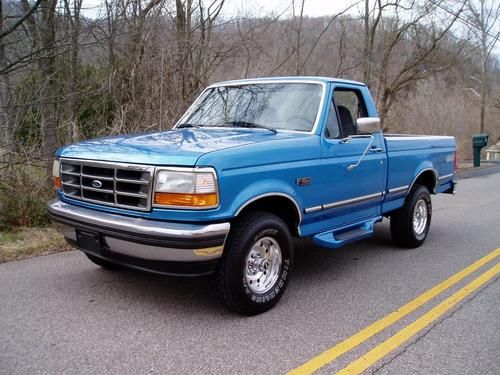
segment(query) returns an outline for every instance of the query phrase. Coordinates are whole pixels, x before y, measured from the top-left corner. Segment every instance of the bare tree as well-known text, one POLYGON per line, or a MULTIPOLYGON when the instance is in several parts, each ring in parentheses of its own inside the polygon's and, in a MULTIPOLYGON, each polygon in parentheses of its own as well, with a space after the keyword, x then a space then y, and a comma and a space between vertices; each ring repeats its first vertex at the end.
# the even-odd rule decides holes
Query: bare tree
POLYGON ((210 50, 212 46, 216 23, 224 4, 224 0, 210 0, 207 5, 202 0, 198 0, 197 4, 193 4, 193 0, 176 0, 176 29, 177 51, 179 72, 181 77, 182 97, 184 101, 191 99, 195 93, 199 91, 202 86, 206 84, 214 65, 225 55, 224 51, 215 52, 210 50))
POLYGON ((68 97, 68 107, 70 127, 70 138, 73 142, 79 139, 79 131, 77 115, 77 86, 79 79, 79 55, 80 43, 79 43, 81 28, 81 16, 80 16, 83 0, 64 0, 64 5, 66 16, 70 31, 70 47, 68 83, 69 88, 68 97))
POLYGON ((55 11, 58 0, 42 0, 40 7, 41 15, 38 24, 40 48, 40 57, 38 60, 38 66, 44 80, 41 92, 41 102, 40 111, 41 115, 40 124, 42 139, 42 156, 44 160, 46 168, 46 174, 50 175, 52 167, 52 163, 53 155, 58 144, 56 131, 58 122, 57 113, 57 104, 55 97, 57 90, 56 79, 55 75, 56 71, 56 63, 55 44, 56 40, 55 17, 55 11))
POLYGON ((498 31, 498 22, 500 19, 500 2, 481 0, 468 0, 467 5, 467 17, 465 21, 469 27, 475 39, 478 46, 480 58, 479 71, 480 69, 480 122, 479 131, 484 134, 485 128, 485 117, 489 93, 489 65, 491 58, 491 54, 500 37, 500 31, 498 31))
MULTIPOLYGON (((41 4, 43 0, 36 0, 32 7, 26 6, 25 5, 26 13, 22 16, 12 25, 6 29, 3 28, 3 22, 4 20, 2 8, 3 8, 3 4, 0 4, 0 20, 2 27, 0 30, 0 39, 4 38, 15 31, 19 27, 31 16, 32 16, 41 4)), ((27 5, 27 1, 25 4, 27 5)))
POLYGON ((364 58, 364 78, 370 82, 376 79, 375 90, 381 120, 385 130, 390 127, 386 120, 393 105, 398 99, 403 91, 408 89, 417 82, 447 69, 451 66, 452 61, 444 56, 442 46, 452 27, 455 23, 463 10, 464 3, 459 4, 456 8, 451 17, 443 21, 436 21, 436 11, 438 7, 436 3, 424 2, 420 4, 415 0, 406 1, 402 0, 385 1, 377 0, 371 11, 365 2, 364 24, 365 38, 363 54, 364 58), (374 51, 378 35, 379 41, 376 48, 379 56, 375 68, 374 59, 374 51), (382 21, 383 12, 392 12, 382 21))
POLYGON ((387 2, 382 2, 382 0, 377 0, 370 5, 370 0, 364 0, 364 12, 363 16, 364 32, 363 66, 363 80, 369 87, 371 83, 371 73, 373 62, 373 56, 375 37, 384 12, 387 8, 396 6, 396 3, 385 1, 387 2))
MULTIPOLYGON (((11 82, 9 74, 0 74, 0 128, 2 136, 2 142, 0 142, 0 160, 8 158, 11 155, 14 148, 13 131, 13 123, 9 120, 8 107, 11 97, 11 89, 10 91, 11 82)), ((0 72, 9 65, 7 58, 7 47, 9 36, 17 31, 22 24, 31 17, 41 4, 41 0, 36 0, 31 7, 26 0, 22 0, 21 5, 25 13, 17 17, 16 21, 12 24, 7 24, 7 20, 14 17, 4 13, 4 2, 0 0, 0 72)))
POLYGON ((302 70, 301 55, 302 35, 303 21, 305 0, 300 0, 300 10, 297 16, 296 11, 295 0, 292 0, 292 13, 295 26, 296 39, 295 40, 295 56, 296 54, 295 71, 296 75, 300 75, 302 70))

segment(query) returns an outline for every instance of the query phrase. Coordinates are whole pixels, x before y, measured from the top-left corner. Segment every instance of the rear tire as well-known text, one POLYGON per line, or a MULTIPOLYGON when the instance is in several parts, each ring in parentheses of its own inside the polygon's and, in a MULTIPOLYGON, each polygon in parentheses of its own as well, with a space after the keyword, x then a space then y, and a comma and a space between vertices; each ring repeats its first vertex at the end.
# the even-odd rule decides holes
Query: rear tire
POLYGON ((90 261, 99 266, 107 270, 118 270, 122 268, 122 266, 116 264, 90 254, 86 253, 85 254, 90 261))
POLYGON ((293 249, 290 233, 286 224, 278 216, 265 212, 254 211, 247 214, 234 223, 225 245, 224 253, 218 268, 216 276, 216 290, 218 297, 227 308, 242 315, 256 315, 271 309, 283 295, 288 282, 293 261, 293 249))
POLYGON ((405 204, 398 210, 391 214, 390 227, 392 238, 397 245, 408 248, 414 248, 418 247, 424 243, 427 237, 430 226, 432 214, 432 207, 430 194, 428 188, 422 185, 415 185, 406 199, 405 204))

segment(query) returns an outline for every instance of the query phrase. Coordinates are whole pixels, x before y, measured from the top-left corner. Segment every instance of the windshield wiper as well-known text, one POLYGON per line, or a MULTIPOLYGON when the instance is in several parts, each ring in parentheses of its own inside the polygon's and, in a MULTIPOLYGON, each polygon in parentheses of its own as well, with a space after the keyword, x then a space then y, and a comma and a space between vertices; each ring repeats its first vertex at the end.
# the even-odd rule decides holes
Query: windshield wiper
POLYGON ((273 128, 258 124, 250 122, 242 121, 229 121, 225 122, 225 125, 231 125, 235 127, 252 128, 258 128, 265 129, 274 133, 275 134, 277 134, 277 130, 273 128))
POLYGON ((200 125, 186 123, 182 123, 184 124, 180 124, 176 126, 177 129, 184 128, 199 128, 202 126, 200 125))

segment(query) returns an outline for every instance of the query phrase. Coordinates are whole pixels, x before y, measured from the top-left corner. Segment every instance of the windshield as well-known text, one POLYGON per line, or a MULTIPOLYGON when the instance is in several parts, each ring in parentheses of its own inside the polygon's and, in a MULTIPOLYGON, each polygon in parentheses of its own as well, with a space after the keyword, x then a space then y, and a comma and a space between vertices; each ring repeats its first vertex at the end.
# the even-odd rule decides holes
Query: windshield
POLYGON ((313 83, 260 83, 256 84, 247 84, 235 86, 219 86, 207 90, 199 102, 182 120, 178 127, 186 126, 205 127, 221 126, 236 127, 261 127, 273 129, 280 129, 302 131, 311 131, 314 125, 319 108, 322 92, 322 85, 313 83))

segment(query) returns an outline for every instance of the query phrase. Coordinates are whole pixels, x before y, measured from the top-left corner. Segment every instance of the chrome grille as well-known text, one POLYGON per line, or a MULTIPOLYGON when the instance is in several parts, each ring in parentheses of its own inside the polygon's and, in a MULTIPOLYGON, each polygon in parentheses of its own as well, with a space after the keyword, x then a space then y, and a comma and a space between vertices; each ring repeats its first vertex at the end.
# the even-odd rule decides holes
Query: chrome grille
POLYGON ((63 192, 67 197, 84 201, 111 206, 144 211, 151 210, 151 195, 154 167, 142 165, 69 159, 61 159, 61 168, 60 172, 63 192))

